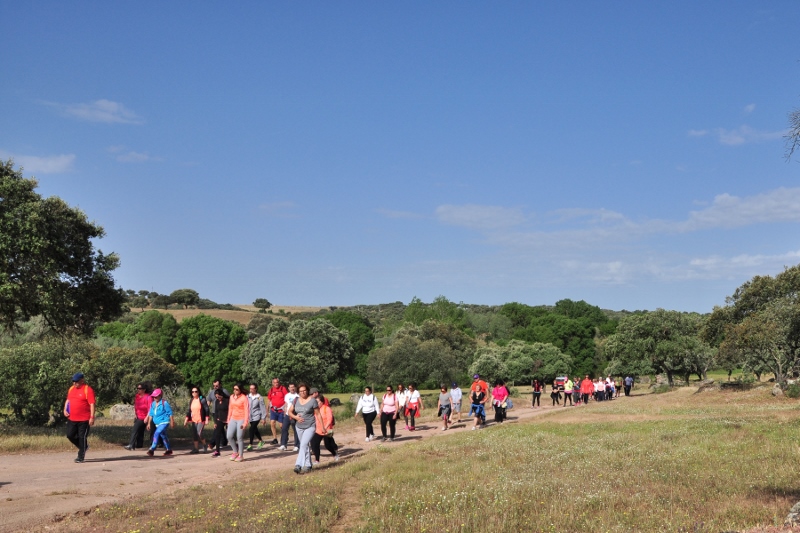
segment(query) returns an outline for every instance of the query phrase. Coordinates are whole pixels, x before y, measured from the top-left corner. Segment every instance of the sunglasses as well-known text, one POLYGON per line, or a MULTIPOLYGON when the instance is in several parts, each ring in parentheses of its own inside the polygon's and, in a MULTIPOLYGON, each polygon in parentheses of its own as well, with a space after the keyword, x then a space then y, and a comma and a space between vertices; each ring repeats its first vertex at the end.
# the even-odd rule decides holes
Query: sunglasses
POLYGON ((136 387, 137 390, 144 390, 143 387, 136 387))
POLYGON ((197 390, 193 390, 191 391, 194 395, 195 393, 199 394, 199 391, 197 390))

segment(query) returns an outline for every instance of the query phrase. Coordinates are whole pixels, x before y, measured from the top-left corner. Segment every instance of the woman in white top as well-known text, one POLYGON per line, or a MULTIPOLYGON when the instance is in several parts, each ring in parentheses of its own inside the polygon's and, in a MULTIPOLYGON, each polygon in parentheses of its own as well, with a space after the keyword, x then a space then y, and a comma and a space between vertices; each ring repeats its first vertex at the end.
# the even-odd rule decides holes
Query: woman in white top
POLYGON ((408 417, 405 412, 405 408, 408 400, 409 395, 409 391, 404 388, 403 384, 398 384, 396 392, 398 403, 398 417, 401 413, 404 417, 406 430, 408 430, 408 417))
POLYGON ((416 383, 409 383, 409 393, 405 411, 407 416, 410 418, 410 426, 406 426, 409 431, 415 431, 415 417, 420 416, 420 413, 423 407, 420 394, 416 387, 416 383))
POLYGON ((358 415, 360 411, 363 415, 366 431, 366 437, 365 442, 370 442, 374 437, 374 432, 372 424, 379 410, 379 405, 377 400, 373 394, 370 386, 365 387, 364 393, 359 400, 355 414, 358 415))

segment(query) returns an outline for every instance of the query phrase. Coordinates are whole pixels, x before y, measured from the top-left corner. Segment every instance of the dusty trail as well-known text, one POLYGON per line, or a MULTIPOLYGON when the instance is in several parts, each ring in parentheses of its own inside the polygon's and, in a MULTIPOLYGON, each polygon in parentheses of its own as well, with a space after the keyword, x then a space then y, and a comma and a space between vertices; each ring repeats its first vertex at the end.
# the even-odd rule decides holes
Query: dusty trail
MULTIPOLYGON (((143 451, 88 450, 85 464, 74 464, 75 452, 5 456, 0 464, 0 531, 7 532, 43 528, 70 515, 88 513, 97 506, 147 494, 153 490, 155 479, 161 492, 178 490, 196 485, 216 485, 223 481, 239 477, 243 473, 272 476, 291 476, 296 453, 279 451, 276 446, 267 446, 261 451, 246 452, 243 463, 230 462, 227 458, 230 452, 218 458, 212 458, 210 454, 188 455, 189 449, 177 449, 172 457, 147 457, 143 451)), ((398 437, 388 446, 399 446, 424 438, 433 438, 471 429, 471 422, 458 424, 449 431, 441 431, 439 424, 435 420, 422 422, 414 433, 398 428, 398 437)), ((378 441, 364 442, 363 425, 336 435, 343 461, 377 445, 378 441)), ((519 405, 509 412, 507 423, 513 423, 561 409, 567 412, 572 410, 558 407, 530 408, 526 399, 518 399, 519 405)), ((323 447, 321 463, 331 462, 332 458, 323 447)), ((376 431, 380 432, 379 424, 374 424, 376 431)), ((487 419, 491 424, 491 411, 487 419)))

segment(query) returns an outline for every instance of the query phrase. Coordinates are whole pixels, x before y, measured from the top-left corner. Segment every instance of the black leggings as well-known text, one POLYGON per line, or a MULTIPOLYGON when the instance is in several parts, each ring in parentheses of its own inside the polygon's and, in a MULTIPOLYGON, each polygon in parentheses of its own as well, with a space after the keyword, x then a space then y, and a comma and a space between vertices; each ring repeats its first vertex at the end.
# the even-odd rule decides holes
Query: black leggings
POLYGON ((363 417, 365 425, 366 433, 366 437, 374 436, 374 432, 372 424, 375 419, 378 413, 374 411, 371 413, 363 413, 363 417))
POLYGON ((144 443, 144 435, 146 427, 143 419, 139 419, 135 419, 130 438, 129 445, 132 448, 142 448, 144 443))
POLYGON ((214 429, 214 445, 216 452, 220 453, 220 446, 227 446, 226 424, 216 422, 214 429))
POLYGON ((551 396, 553 406, 558 405, 560 405, 560 393, 556 392, 552 392, 550 396, 551 396))
POLYGON ((256 421, 251 421, 249 427, 249 431, 250 445, 252 445, 254 441, 254 438, 257 438, 260 443, 262 441, 262 437, 259 431, 258 426, 260 420, 254 420, 256 421))
POLYGON ((336 456, 338 452, 338 446, 335 441, 333 436, 323 436, 315 433, 310 442, 311 452, 317 462, 319 461, 320 455, 320 442, 324 443, 326 449, 334 456, 336 456))
POLYGON ((534 392, 533 395, 532 406, 540 406, 540 404, 541 392, 534 392))
POLYGON ((380 420, 382 436, 385 438, 387 437, 386 427, 388 422, 390 430, 390 438, 393 439, 395 438, 396 428, 396 422, 395 413, 390 413, 382 412, 380 420))
POLYGON ((589 399, 589 395, 588 393, 584 393, 580 396, 582 396, 582 401, 584 404, 588 404, 589 399))
POLYGON ((572 393, 571 391, 569 392, 565 392, 564 395, 564 405, 565 407, 567 403, 567 399, 569 399, 570 406, 571 405, 573 405, 573 400, 572 393))

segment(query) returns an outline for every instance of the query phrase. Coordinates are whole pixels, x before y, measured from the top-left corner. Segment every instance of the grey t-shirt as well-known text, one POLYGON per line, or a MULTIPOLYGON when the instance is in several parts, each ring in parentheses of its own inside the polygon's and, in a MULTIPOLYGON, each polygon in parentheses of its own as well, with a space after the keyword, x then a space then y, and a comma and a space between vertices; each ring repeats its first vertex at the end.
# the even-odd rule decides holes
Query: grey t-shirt
POLYGON ((450 392, 441 393, 441 391, 439 395, 439 399, 440 405, 444 408, 449 408, 450 406, 450 402, 451 396, 450 392))
POLYGON ((295 414, 303 418, 303 422, 297 422, 296 425, 297 429, 308 429, 315 426, 316 422, 314 415, 314 409, 318 408, 318 403, 316 399, 310 398, 308 402, 304 405, 301 402, 300 398, 298 397, 293 404, 295 414))

